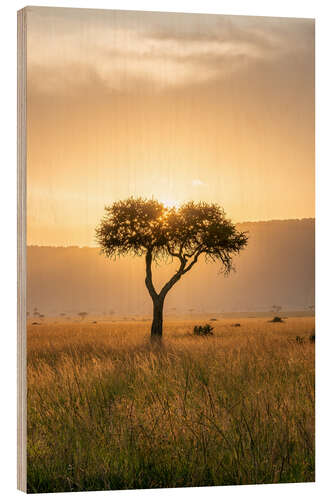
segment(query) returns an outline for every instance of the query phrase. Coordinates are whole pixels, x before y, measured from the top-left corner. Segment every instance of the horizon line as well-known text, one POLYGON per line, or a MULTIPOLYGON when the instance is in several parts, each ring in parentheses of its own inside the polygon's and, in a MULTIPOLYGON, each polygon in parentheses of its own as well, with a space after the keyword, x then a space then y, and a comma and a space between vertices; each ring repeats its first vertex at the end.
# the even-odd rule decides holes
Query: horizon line
MULTIPOLYGON (((285 222, 292 222, 311 221, 315 221, 315 216, 313 217, 294 218, 288 219, 274 219, 264 220, 248 221, 234 222, 235 225, 246 224, 262 224, 266 223, 285 222)), ((43 248, 41 247, 62 248, 90 248, 94 249, 100 247, 97 245, 89 245, 67 244, 68 245, 62 244, 45 244, 31 243, 27 243, 25 247, 36 247, 43 248)))

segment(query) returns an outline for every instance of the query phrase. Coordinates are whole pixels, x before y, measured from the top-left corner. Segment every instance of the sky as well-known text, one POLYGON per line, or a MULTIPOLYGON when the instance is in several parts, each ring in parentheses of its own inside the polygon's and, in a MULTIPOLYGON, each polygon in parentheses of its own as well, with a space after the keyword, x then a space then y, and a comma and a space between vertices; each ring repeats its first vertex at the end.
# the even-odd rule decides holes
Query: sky
POLYGON ((27 145, 27 244, 59 246, 63 245, 96 246, 94 229, 103 215, 104 206, 130 196, 154 197, 169 205, 177 205, 189 200, 215 202, 223 206, 228 216, 235 222, 314 217, 314 171, 315 161, 314 138, 314 20, 277 18, 29 7, 27 18, 27 145))

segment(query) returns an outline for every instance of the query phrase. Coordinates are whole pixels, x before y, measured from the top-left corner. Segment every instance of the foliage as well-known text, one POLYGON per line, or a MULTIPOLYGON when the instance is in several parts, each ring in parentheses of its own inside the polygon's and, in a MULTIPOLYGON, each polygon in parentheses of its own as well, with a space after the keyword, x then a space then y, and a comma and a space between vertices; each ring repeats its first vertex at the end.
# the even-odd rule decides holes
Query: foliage
POLYGON ((276 316, 270 321, 273 323, 282 323, 283 321, 281 317, 277 316, 276 316))
POLYGON ((193 331, 194 334, 197 335, 213 335, 213 329, 214 329, 211 325, 207 324, 203 325, 195 325, 193 331))
POLYGON ((247 243, 247 237, 245 233, 237 231, 234 225, 225 216, 223 209, 215 204, 189 202, 178 208, 168 208, 155 199, 130 198, 125 200, 116 202, 105 208, 106 213, 96 231, 96 238, 104 254, 109 257, 113 257, 128 254, 141 256, 150 253, 155 260, 166 258, 178 258, 182 267, 182 273, 187 272, 197 261, 200 255, 204 255, 207 260, 220 262, 224 271, 229 272, 232 266, 232 255, 239 252, 247 243))

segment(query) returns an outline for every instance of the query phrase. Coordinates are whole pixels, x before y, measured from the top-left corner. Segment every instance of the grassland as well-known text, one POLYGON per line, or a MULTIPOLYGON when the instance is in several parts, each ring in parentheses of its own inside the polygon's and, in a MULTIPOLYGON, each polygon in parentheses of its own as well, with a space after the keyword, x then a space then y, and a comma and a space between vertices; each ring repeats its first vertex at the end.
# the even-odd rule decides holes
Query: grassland
POLYGON ((202 339, 191 334, 195 322, 189 320, 167 321, 164 329, 165 339, 162 349, 149 344, 149 324, 145 322, 56 322, 47 319, 42 325, 28 325, 28 492, 43 492, 218 485, 314 481, 314 344, 308 340, 314 326, 314 317, 288 318, 284 323, 268 323, 267 318, 227 319, 214 321, 214 336, 202 339), (231 326, 238 321, 241 327, 231 326))

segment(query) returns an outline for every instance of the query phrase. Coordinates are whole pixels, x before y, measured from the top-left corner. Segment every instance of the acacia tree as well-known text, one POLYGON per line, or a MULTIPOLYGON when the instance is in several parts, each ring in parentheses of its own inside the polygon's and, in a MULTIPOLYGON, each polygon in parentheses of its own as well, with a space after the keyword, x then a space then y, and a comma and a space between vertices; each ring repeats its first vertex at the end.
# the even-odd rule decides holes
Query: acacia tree
POLYGON ((219 262, 224 273, 228 274, 232 268, 232 257, 248 244, 246 233, 237 231, 231 221, 226 218, 224 210, 216 204, 198 203, 190 202, 183 205, 179 208, 167 208, 161 203, 154 199, 130 198, 125 200, 116 202, 109 206, 105 207, 105 214, 96 230, 96 237, 103 253, 108 257, 117 257, 130 254, 145 257, 146 271, 145 283, 153 303, 153 320, 151 328, 152 339, 161 338, 163 327, 163 307, 166 295, 177 282, 197 264, 200 255, 204 257, 206 261, 219 262), (152 275, 152 263, 159 260, 177 259, 178 267, 175 273, 164 285, 159 292, 154 287, 152 275))

